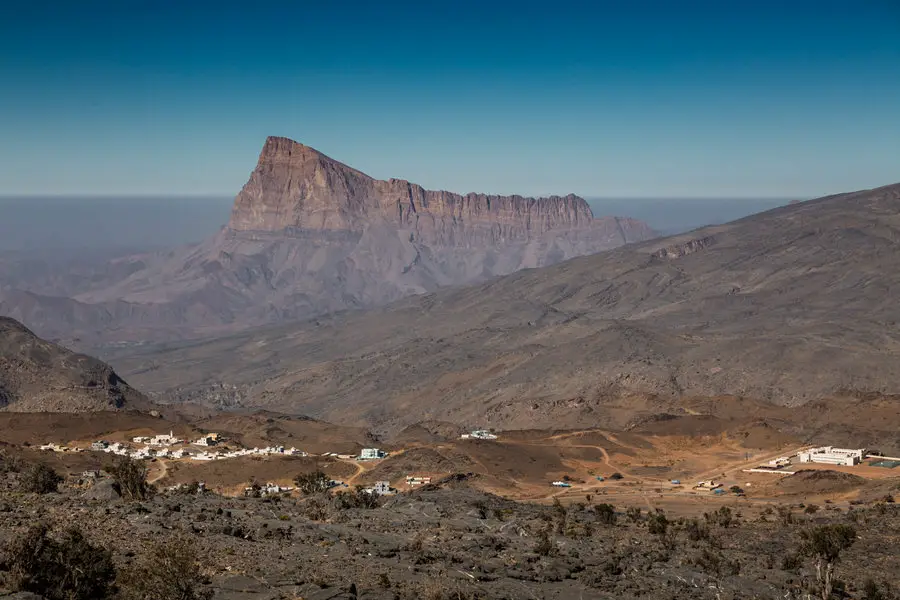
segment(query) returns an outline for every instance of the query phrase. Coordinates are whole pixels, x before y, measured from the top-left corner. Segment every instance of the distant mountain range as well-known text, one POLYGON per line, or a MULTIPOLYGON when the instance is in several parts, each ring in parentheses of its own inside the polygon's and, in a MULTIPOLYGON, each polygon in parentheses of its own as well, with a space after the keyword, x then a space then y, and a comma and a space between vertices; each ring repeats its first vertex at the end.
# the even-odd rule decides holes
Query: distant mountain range
POLYGON ((203 399, 205 387, 237 385, 236 402, 349 423, 367 423, 389 428, 428 419, 504 427, 622 426, 639 413, 655 414, 686 399, 709 399, 710 410, 725 395, 777 405, 798 406, 830 398, 867 398, 873 402, 859 415, 842 417, 859 422, 870 411, 891 428, 900 422, 897 402, 876 402, 900 391, 900 307, 895 292, 900 289, 900 184, 793 204, 732 222, 521 272, 468 287, 445 289, 373 310, 252 331, 195 344, 150 348, 118 354, 115 361, 128 376, 153 392, 169 392, 171 397, 203 399))
POLYGON ((537 198, 428 191, 404 180, 376 180, 291 139, 268 137, 250 179, 237 196, 227 228, 199 245, 102 261, 74 261, 64 266, 20 258, 0 263, 0 312, 25 322, 41 334, 82 347, 112 342, 160 341, 196 337, 352 309, 370 308, 444 286, 473 283, 526 268, 539 267, 654 237, 656 233, 642 221, 617 217, 594 218, 588 203, 575 195, 537 198))

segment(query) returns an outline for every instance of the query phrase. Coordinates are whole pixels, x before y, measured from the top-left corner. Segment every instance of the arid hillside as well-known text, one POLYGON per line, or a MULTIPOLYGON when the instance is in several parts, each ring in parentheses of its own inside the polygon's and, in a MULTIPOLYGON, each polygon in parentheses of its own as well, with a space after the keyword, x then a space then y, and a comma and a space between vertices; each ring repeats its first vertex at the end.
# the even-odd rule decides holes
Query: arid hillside
POLYGON ((78 354, 37 337, 20 323, 12 319, 0 317, 0 409, 21 412, 83 412, 146 407, 148 403, 144 396, 130 387, 106 363, 86 355, 78 354))
POLYGON ((368 312, 347 313, 291 325, 270 327, 193 344, 149 347, 115 356, 113 363, 148 390, 181 399, 206 400, 213 386, 233 385, 232 402, 309 415, 339 423, 366 423, 391 429, 426 419, 503 427, 623 425, 640 412, 660 412, 677 399, 731 395, 789 407, 832 398, 877 398, 900 390, 899 334, 900 311, 893 290, 900 289, 900 184, 795 204, 733 222, 670 238, 642 243, 544 268, 527 270, 471 287, 446 289, 368 312))

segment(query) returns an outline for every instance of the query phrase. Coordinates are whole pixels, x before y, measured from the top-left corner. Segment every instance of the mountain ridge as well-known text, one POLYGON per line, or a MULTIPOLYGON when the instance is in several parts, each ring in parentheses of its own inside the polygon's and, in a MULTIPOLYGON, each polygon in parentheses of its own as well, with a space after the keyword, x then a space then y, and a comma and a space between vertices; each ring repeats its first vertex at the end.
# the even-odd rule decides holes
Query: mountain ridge
POLYGON ((147 399, 131 387, 107 364, 93 357, 76 353, 38 337, 29 329, 15 319, 0 316, 0 410, 19 412, 90 412, 102 410, 143 409, 149 406, 147 399))
POLYGON ((896 394, 900 389, 900 308, 890 291, 900 287, 900 184, 779 207, 761 214, 667 238, 625 246, 599 255, 580 257, 546 268, 521 271, 472 286, 444 289, 367 312, 251 331, 182 347, 139 351, 115 360, 142 382, 145 370, 154 365, 152 391, 202 395, 198 388, 219 382, 239 386, 248 405, 309 414, 329 421, 399 426, 426 419, 526 429, 551 420, 559 426, 623 425, 641 408, 685 398, 743 397, 791 407, 847 394, 896 394), (240 366, 228 362, 227 356, 241 356, 240 366), (189 373, 176 367, 180 362, 192 365, 189 373), (379 398, 377 405, 362 399, 379 398))
MULTIPOLYGON (((448 247, 477 245, 488 246, 533 239, 553 230, 574 230, 605 226, 607 221, 595 218, 587 202, 574 194, 538 198, 470 193, 463 195, 447 191, 433 191, 403 179, 377 180, 307 146, 284 137, 268 137, 251 176, 236 198, 228 226, 231 231, 281 231, 294 229, 361 232, 369 225, 380 223, 406 230, 426 243, 448 247)), ((620 222, 615 220, 624 241, 629 239, 620 222)), ((639 223, 632 220, 625 225, 633 229, 639 227, 639 223)))
POLYGON ((646 239, 657 234, 645 224, 633 219, 609 217, 595 219, 587 203, 576 195, 538 199, 429 191, 403 180, 378 181, 313 149, 286 138, 267 138, 253 172, 235 199, 229 225, 200 244, 109 261, 75 281, 50 274, 53 294, 32 292, 21 270, 10 275, 16 287, 5 289, 0 280, 0 312, 24 320, 43 335, 92 349, 111 343, 187 339, 236 331, 242 328, 382 305, 406 296, 425 293, 444 286, 476 282, 522 269, 540 266, 646 239))

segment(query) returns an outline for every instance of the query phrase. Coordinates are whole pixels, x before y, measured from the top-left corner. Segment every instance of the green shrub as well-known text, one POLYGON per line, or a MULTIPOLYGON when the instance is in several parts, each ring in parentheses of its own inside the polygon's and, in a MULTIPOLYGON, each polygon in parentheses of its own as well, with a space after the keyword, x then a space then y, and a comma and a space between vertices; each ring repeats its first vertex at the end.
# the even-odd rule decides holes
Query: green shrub
POLYGON ((40 463, 37 463, 28 468, 21 476, 19 485, 22 491, 40 494, 53 493, 57 492, 59 484, 64 480, 53 468, 40 463))
POLYGON ((21 537, 10 543, 6 549, 6 567, 10 575, 9 579, 12 589, 41 595, 48 600, 103 600, 112 596, 115 571, 110 552, 91 544, 78 528, 72 527, 66 530, 59 539, 51 538, 49 525, 39 524, 32 527, 21 537))
POLYGON ((317 470, 313 472, 297 475, 294 480, 295 485, 302 494, 309 495, 324 492, 331 488, 331 480, 322 470, 317 470))
POLYGON ((122 497, 127 501, 141 501, 149 499, 152 495, 153 489, 147 481, 148 468, 144 462, 124 456, 112 466, 106 469, 113 478, 122 497))
POLYGON ((659 510, 648 515, 648 532, 655 535, 664 536, 668 532, 669 521, 663 512, 659 510))
POLYGON ((607 525, 614 525, 616 521, 616 515, 615 508, 611 505, 607 503, 599 504, 594 507, 598 522, 607 525))

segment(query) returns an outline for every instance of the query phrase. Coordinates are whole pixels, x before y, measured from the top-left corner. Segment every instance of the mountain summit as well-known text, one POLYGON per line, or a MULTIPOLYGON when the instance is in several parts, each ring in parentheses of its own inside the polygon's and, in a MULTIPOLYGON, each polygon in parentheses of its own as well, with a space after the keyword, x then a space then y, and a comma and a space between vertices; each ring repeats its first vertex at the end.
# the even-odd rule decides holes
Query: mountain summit
POLYGON ((644 224, 631 220, 595 219, 586 201, 572 194, 562 197, 532 198, 471 193, 464 195, 443 191, 430 191, 402 179, 377 180, 288 138, 271 137, 266 140, 256 168, 236 199, 229 226, 232 231, 281 231, 293 229, 361 232, 374 223, 407 230, 427 243, 445 246, 488 246, 534 239, 548 232, 581 229, 598 229, 611 242, 618 233, 621 243, 643 239, 651 233, 644 224))
POLYGON ((62 298, 56 285, 51 296, 37 286, 3 290, 0 294, 0 313, 16 317, 46 336, 95 342, 178 339, 315 316, 347 309, 368 308, 444 286, 478 282, 522 269, 547 265, 656 236, 644 222, 618 217, 595 218, 584 200, 574 195, 536 198, 428 191, 403 179, 378 180, 287 138, 269 137, 264 144, 257 165, 236 198, 229 223, 219 234, 197 246, 119 259, 78 280, 78 287, 62 298))

